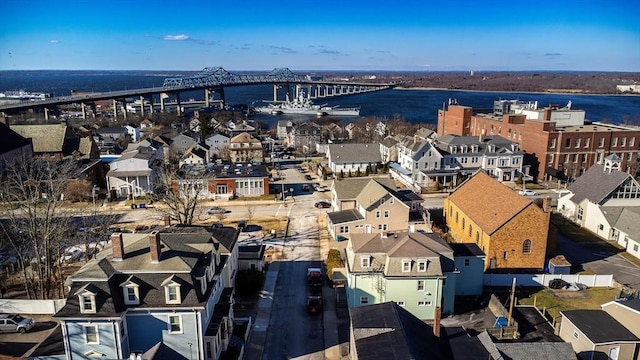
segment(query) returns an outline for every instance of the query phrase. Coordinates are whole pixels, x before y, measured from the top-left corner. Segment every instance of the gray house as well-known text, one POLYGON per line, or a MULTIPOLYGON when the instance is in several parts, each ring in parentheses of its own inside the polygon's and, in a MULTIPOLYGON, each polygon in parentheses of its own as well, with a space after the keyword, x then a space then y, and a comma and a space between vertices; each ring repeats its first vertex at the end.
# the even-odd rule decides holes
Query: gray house
POLYGON ((97 358, 122 359, 138 355, 145 359, 219 359, 231 345, 233 322, 232 302, 234 279, 237 269, 238 252, 236 246, 238 231, 232 227, 215 229, 191 226, 187 227, 168 227, 149 233, 113 234, 109 246, 70 277, 70 294, 64 307, 53 317, 61 323, 66 359, 97 358))

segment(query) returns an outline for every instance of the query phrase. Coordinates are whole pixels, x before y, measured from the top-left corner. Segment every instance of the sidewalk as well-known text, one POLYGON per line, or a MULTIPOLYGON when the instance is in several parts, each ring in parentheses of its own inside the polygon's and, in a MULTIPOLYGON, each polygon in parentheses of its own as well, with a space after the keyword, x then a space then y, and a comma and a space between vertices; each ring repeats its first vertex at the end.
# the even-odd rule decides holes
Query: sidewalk
POLYGON ((271 308, 273 300, 273 296, 279 269, 279 262, 276 261, 269 264, 269 269, 266 274, 262 296, 258 302, 258 310, 246 351, 245 359, 250 360, 261 360, 263 354, 267 333, 269 327, 271 308))

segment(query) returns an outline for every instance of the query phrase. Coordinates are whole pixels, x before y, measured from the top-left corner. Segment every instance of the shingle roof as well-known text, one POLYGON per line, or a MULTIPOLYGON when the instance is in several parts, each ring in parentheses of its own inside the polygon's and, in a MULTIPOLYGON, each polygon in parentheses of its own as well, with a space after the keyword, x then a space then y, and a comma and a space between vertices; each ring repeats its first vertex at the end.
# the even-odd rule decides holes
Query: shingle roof
POLYGON ((632 177, 630 174, 615 170, 610 172, 605 170, 603 164, 595 164, 566 188, 574 194, 571 201, 577 204, 586 199, 597 204, 601 204, 604 199, 626 180, 632 177))
POLYGON ((337 164, 352 163, 374 163, 381 162, 381 157, 378 144, 369 144, 351 143, 349 144, 330 144, 328 152, 330 157, 330 161, 337 164))
POLYGON ((387 177, 377 177, 373 178, 359 178, 345 179, 337 181, 334 181, 333 186, 335 190, 337 198, 341 200, 350 200, 355 199, 369 181, 373 180, 389 188, 395 188, 395 182, 391 178, 387 177))
POLYGON ((353 333, 358 359, 366 360, 413 359, 443 359, 442 355, 437 344, 431 340, 433 332, 432 327, 417 318, 403 308, 392 302, 362 306, 350 309, 350 315, 353 333))
POLYGON ((490 353, 493 359, 507 359, 530 360, 575 360, 576 356, 571 343, 561 342, 518 342, 502 343, 494 342, 494 339, 485 331, 478 335, 478 338, 484 346, 486 350, 490 353))
POLYGON ((42 125, 12 125, 11 129, 25 138, 29 138, 32 139, 34 153, 47 153, 62 152, 64 144, 67 126, 63 124, 46 124, 42 125))
POLYGON ((365 218, 355 209, 344 210, 335 212, 331 212, 327 213, 327 215, 333 225, 341 224, 355 221, 359 220, 363 220, 365 218))
POLYGON ((486 233, 492 234, 500 227, 509 220, 529 206, 535 206, 532 201, 523 196, 521 196, 508 187, 495 180, 483 172, 477 172, 460 186, 449 196, 449 200, 455 204, 486 233))
POLYGON ((613 207, 605 206, 600 209, 611 226, 629 235, 629 237, 637 241, 640 241, 640 207, 637 206, 633 207, 613 207))
POLYGON ((601 310, 569 310, 560 312, 572 323, 594 344, 622 341, 629 341, 640 342, 640 339, 637 337, 607 313, 601 310))
POLYGON ((480 248, 477 244, 473 243, 451 243, 447 244, 452 248, 456 257, 460 256, 465 257, 479 256, 483 257, 487 255, 480 249, 480 248))
POLYGON ((0 139, 3 139, 0 142, 0 155, 14 150, 31 144, 31 141, 14 131, 4 125, 0 124, 0 139))

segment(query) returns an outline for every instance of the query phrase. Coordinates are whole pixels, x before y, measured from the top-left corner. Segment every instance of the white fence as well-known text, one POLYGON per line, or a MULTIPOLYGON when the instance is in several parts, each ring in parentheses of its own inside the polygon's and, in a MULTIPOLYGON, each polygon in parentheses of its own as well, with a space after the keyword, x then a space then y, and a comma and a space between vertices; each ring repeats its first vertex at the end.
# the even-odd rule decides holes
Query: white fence
POLYGON ((484 274, 484 278, 483 282, 485 286, 511 286, 512 284, 513 278, 516 278, 516 286, 522 286, 529 287, 548 286, 550 281, 554 279, 561 279, 569 283, 578 283, 583 284, 589 287, 613 287, 613 275, 605 275, 555 274, 484 274))
POLYGON ((36 314, 56 314, 66 303, 66 299, 44 300, 27 300, 5 299, 0 299, 0 313, 36 314))

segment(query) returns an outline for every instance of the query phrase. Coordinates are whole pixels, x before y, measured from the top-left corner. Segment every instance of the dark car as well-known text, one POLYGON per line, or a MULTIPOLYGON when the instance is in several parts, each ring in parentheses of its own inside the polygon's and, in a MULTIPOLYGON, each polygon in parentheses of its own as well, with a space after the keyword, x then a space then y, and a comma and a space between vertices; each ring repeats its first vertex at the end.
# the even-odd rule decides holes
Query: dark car
POLYGON ((314 206, 317 208, 329 208, 331 207, 331 203, 324 201, 318 201, 320 202, 316 202, 314 206))
POLYGON ((323 297, 319 296, 310 295, 309 297, 308 295, 307 306, 307 312, 311 314, 317 314, 321 312, 322 312, 322 298, 323 297))
POLYGON ((310 181, 312 180, 312 176, 308 174, 306 174, 305 177, 306 180, 310 181))

